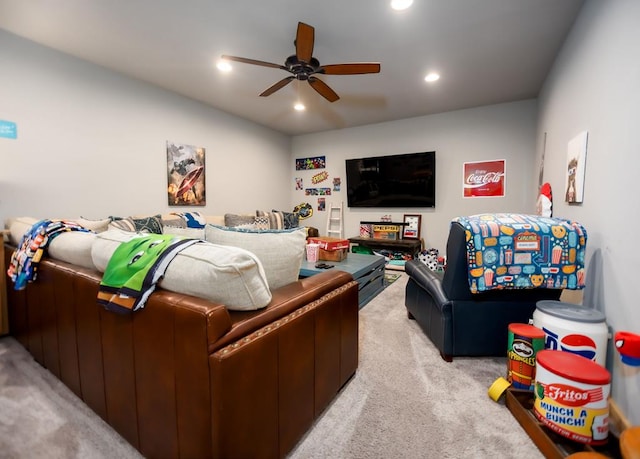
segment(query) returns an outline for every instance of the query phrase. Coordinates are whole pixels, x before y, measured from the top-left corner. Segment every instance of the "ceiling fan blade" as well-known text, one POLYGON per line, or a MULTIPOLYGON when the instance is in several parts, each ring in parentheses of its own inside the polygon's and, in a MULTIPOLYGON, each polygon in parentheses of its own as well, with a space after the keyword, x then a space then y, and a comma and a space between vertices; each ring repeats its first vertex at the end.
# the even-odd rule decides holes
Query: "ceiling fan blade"
POLYGON ((339 96, 325 83, 321 80, 315 77, 311 76, 307 80, 312 87, 321 95, 330 102, 334 102, 338 100, 339 96))
POLYGON ((282 88, 288 84, 293 80, 295 79, 295 76, 290 76, 281 80, 270 87, 268 88, 260 94, 260 96, 265 97, 270 95, 282 88))
POLYGON ((298 25, 295 43, 296 51, 296 56, 298 60, 308 63, 311 61, 314 47, 314 28, 306 23, 299 22, 298 25))
POLYGON ((221 58, 227 60, 239 62, 249 64, 257 65, 267 67, 275 68, 285 70, 289 70, 285 66, 278 64, 257 60, 240 57, 226 55, 222 55, 221 58))
POLYGON ((363 74, 380 73, 380 63, 347 63, 345 64, 337 64, 321 66, 316 73, 321 73, 329 75, 346 75, 363 74))

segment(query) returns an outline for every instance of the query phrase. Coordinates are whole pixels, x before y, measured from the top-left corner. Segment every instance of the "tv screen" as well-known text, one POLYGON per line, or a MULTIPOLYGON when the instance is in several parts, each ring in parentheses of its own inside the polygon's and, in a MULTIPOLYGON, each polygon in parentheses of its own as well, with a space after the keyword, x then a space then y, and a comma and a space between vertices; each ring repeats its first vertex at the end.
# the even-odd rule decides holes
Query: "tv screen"
POLYGON ((435 151, 372 157, 356 159, 346 159, 347 198, 349 207, 435 207, 435 151))

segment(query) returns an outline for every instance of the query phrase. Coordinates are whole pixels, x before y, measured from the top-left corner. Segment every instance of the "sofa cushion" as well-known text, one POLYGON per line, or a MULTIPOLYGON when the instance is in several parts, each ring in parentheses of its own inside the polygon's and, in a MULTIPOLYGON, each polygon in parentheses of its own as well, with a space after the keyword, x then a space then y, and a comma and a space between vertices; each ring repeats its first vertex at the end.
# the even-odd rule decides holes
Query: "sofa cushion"
MULTIPOLYGON (((230 310, 254 310, 266 306, 272 299, 265 273, 258 258, 250 252, 239 248, 212 244, 204 241, 186 248, 176 255, 167 268, 164 277, 158 284, 161 288, 206 299, 223 304, 230 310)), ((137 237, 137 233, 127 232, 115 229, 98 234, 92 249, 92 257, 95 267, 103 273, 111 256, 121 242, 137 237)))
POLYGON ((75 222, 81 226, 89 230, 93 231, 97 233, 99 232, 106 231, 111 220, 110 218, 100 219, 88 219, 84 217, 79 217, 81 218, 71 220, 75 222))
POLYGON ((253 215, 242 215, 228 213, 224 215, 224 226, 233 227, 239 227, 249 229, 255 229, 255 221, 256 217, 253 215))
POLYGON ((163 233, 168 234, 180 236, 197 239, 205 239, 205 228, 189 228, 185 227, 163 226, 163 233))
POLYGON ((95 269, 91 254, 93 244, 96 238, 96 234, 91 232, 75 231, 62 232, 49 241, 48 250, 48 255, 52 258, 91 269, 95 269))
POLYGON ((7 225, 9 229, 10 239, 11 244, 15 246, 19 246, 23 236, 33 225, 39 221, 38 219, 30 217, 16 217, 8 220, 7 225))
POLYGON ((215 244, 234 246, 248 250, 256 255, 260 260, 265 271, 270 288, 273 290, 297 280, 302 262, 306 239, 306 233, 305 229, 283 230, 279 231, 273 230, 264 231, 237 229, 210 225, 206 225, 206 240, 215 244))

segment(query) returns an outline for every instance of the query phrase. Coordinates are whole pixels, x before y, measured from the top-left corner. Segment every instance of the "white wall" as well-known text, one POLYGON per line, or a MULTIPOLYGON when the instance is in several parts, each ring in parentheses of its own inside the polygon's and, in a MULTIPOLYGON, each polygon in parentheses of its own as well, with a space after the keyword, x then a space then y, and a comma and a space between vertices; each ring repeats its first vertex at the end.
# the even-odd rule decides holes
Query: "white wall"
MULTIPOLYGON (((584 225, 588 232, 587 255, 587 283, 584 302, 604 312, 613 331, 626 330, 640 334, 640 308, 638 296, 638 245, 636 233, 640 224, 640 214, 637 198, 637 188, 640 171, 640 139, 638 135, 640 124, 640 61, 638 57, 640 38, 640 3, 636 0, 591 0, 586 3, 554 66, 541 94, 537 138, 541 140, 546 132, 547 138, 544 165, 544 179, 550 183, 554 192, 554 215, 575 219, 584 225), (584 201, 580 206, 563 203, 567 156, 567 142, 584 129, 588 134, 584 201)), ((610 349, 609 368, 613 374, 612 396, 634 425, 640 424, 640 369, 622 365, 617 354, 610 349)), ((542 145, 541 141, 538 146, 538 165, 541 159, 542 145)))
POLYGON ((222 214, 226 212, 253 212, 257 209, 283 208, 289 206, 290 190, 283 185, 290 177, 290 138, 265 128, 172 93, 151 86, 0 31, 0 119, 17 122, 18 140, 0 138, 0 226, 8 216, 28 215, 40 218, 85 216, 89 218, 187 210, 197 210, 207 214, 222 214), (203 207, 176 208, 167 206, 166 140, 205 147, 207 206, 203 207))
MULTIPOLYGON (((531 170, 534 166, 535 148, 535 122, 537 114, 537 101, 527 100, 518 102, 482 107, 360 127, 294 137, 292 143, 292 157, 299 158, 314 156, 325 156, 329 179, 316 187, 331 187, 333 177, 340 177, 342 181, 341 191, 326 197, 327 202, 345 202, 344 237, 358 236, 360 221, 379 221, 381 216, 391 214, 394 221, 402 221, 403 213, 422 214, 422 234, 426 247, 435 247, 444 255, 450 220, 457 216, 489 212, 511 212, 534 213, 537 194, 531 192, 531 170), (432 209, 421 208, 417 209, 366 209, 346 208, 345 159, 379 155, 408 153, 436 150, 436 207, 432 209), (481 160, 506 159, 506 197, 480 198, 463 198, 463 162, 481 160)), ((314 206, 314 215, 304 223, 316 227, 325 234, 327 212, 317 212, 317 196, 304 196, 304 191, 294 191, 292 205, 307 201, 314 206)), ((312 187, 311 177, 322 170, 293 171, 291 181, 293 190, 294 177, 303 177, 305 188, 312 187)))

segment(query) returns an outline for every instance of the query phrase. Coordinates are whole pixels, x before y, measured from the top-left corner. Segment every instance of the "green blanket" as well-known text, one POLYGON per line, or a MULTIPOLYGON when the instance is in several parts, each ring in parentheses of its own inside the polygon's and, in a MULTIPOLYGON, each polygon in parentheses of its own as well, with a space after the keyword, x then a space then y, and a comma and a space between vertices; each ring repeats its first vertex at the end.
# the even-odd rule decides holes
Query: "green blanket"
POLYGON ((168 266, 175 256, 183 249, 201 241, 196 239, 188 239, 173 235, 151 234, 140 237, 135 237, 129 241, 120 244, 111 257, 105 270, 98 292, 98 303, 102 305, 108 310, 120 313, 130 313, 144 308, 146 302, 158 283, 162 278, 168 266))

